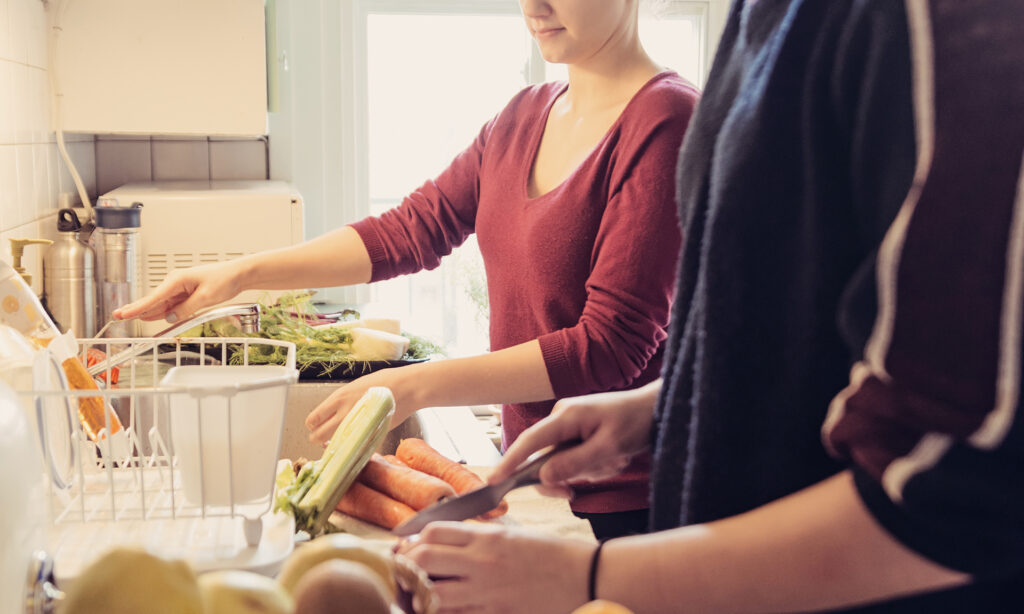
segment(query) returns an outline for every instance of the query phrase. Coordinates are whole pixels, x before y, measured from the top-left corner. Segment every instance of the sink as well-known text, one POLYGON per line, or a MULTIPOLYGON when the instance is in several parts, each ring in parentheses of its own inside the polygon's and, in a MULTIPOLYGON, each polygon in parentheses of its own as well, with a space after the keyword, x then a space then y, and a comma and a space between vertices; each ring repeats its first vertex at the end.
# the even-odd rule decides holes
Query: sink
MULTIPOLYGON (((296 459, 300 457, 311 459, 319 458, 323 451, 321 447, 310 443, 304 421, 308 413, 312 410, 343 384, 334 382, 302 382, 290 386, 284 421, 280 454, 280 458, 296 459)), ((411 437, 420 438, 430 442, 420 414, 414 414, 388 433, 378 451, 383 454, 393 454, 401 439, 411 437)))

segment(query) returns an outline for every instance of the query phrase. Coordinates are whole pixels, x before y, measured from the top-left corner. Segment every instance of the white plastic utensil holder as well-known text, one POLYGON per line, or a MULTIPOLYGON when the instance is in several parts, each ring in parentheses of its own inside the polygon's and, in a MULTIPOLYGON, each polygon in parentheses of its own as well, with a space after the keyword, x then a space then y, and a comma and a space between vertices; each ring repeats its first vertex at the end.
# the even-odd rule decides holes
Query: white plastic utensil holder
POLYGON ((265 411, 260 407, 237 407, 250 391, 262 396, 281 393, 281 407, 273 407, 272 427, 259 444, 277 459, 282 434, 288 385, 296 381, 294 343, 241 336, 236 338, 187 338, 145 339, 89 339, 78 341, 82 357, 90 347, 110 356, 134 344, 153 344, 138 356, 116 367, 116 386, 105 385, 115 376, 113 367, 96 375, 101 390, 69 390, 63 373, 48 351, 42 353, 49 360, 37 360, 34 370, 48 369, 59 375, 60 386, 23 393, 26 407, 36 419, 44 463, 40 476, 45 484, 48 520, 47 549, 54 558, 58 578, 72 578, 97 555, 114 546, 137 546, 162 555, 187 559, 200 571, 232 567, 272 573, 292 548, 292 518, 272 511, 275 474, 260 465, 257 480, 266 482, 265 495, 236 501, 238 475, 253 479, 235 459, 239 455, 233 438, 245 430, 245 420, 239 423, 238 411, 265 411), (196 388, 161 384, 167 369, 194 363, 203 368, 221 363, 239 369, 267 367, 250 363, 250 351, 274 350, 271 345, 285 350, 284 377, 262 377, 239 383, 196 388), (172 395, 187 395, 195 404, 199 467, 196 495, 186 497, 182 476, 182 460, 175 452, 175 435, 169 415, 172 395), (107 410, 106 425, 95 442, 86 435, 78 415, 79 398, 101 396, 107 410), (227 456, 226 494, 208 502, 207 472, 202 462, 203 452, 227 456), (224 408, 228 446, 202 446, 204 413, 212 403, 224 408), (110 410, 120 418, 124 433, 108 437, 113 418, 110 410))

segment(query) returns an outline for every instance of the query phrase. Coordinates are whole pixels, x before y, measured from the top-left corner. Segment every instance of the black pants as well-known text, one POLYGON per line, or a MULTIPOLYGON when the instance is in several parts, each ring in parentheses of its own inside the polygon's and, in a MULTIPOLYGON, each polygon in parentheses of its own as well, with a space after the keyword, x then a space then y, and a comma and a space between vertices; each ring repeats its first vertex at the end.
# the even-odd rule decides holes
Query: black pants
POLYGON ((596 538, 601 541, 618 537, 636 534, 642 534, 648 532, 648 509, 608 513, 591 513, 573 512, 575 516, 589 521, 596 538))

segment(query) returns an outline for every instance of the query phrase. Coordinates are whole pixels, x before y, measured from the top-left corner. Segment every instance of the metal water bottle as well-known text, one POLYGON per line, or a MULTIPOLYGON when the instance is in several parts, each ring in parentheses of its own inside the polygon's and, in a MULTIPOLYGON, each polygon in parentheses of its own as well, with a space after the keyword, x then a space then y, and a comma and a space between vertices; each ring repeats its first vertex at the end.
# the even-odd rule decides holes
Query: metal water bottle
POLYGON ((57 222, 58 238, 43 254, 43 282, 45 302, 57 325, 64 331, 70 331, 79 339, 92 337, 97 331, 96 317, 97 317, 95 268, 95 251, 81 240, 82 225, 73 208, 59 209, 57 222))
MULTIPOLYGON (((100 313, 99 321, 108 323, 114 310, 138 299, 141 276, 140 255, 138 242, 141 223, 141 203, 133 203, 131 207, 103 205, 95 207, 96 227, 91 240, 96 251, 97 261, 96 274, 100 313)), ((105 337, 137 337, 139 333, 138 321, 118 321, 109 327, 105 337)))

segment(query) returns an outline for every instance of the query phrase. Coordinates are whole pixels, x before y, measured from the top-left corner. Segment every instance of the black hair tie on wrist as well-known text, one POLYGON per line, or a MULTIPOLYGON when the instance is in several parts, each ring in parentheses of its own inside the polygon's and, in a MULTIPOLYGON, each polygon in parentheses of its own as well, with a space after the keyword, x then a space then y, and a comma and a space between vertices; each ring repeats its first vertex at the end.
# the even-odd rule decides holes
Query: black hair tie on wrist
POLYGON ((590 565, 588 585, 588 593, 589 601, 593 601, 597 599, 596 592, 596 583, 600 554, 605 542, 599 540, 597 546, 593 552, 590 565))

